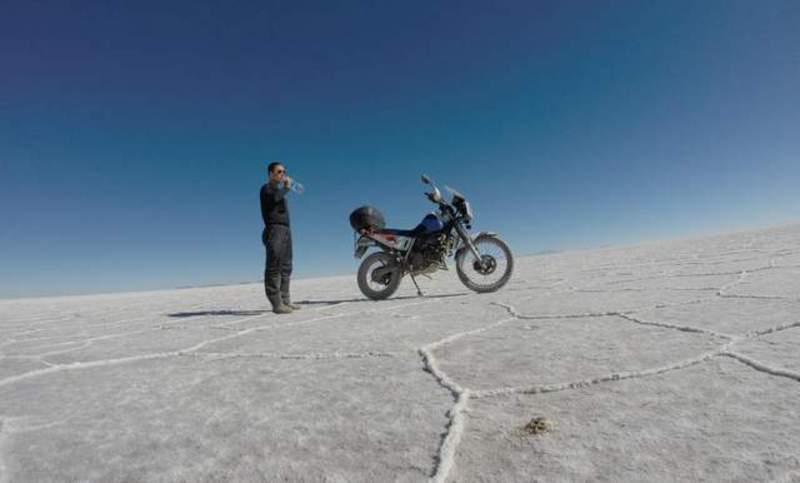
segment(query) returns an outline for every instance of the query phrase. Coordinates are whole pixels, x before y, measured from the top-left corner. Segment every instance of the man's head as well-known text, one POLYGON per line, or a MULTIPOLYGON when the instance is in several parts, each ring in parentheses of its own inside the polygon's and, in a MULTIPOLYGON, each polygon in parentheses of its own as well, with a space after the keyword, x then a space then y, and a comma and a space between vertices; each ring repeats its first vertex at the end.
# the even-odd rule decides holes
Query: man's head
POLYGON ((285 166, 279 161, 273 161, 268 166, 268 170, 269 180, 273 182, 278 182, 282 181, 285 175, 285 166))

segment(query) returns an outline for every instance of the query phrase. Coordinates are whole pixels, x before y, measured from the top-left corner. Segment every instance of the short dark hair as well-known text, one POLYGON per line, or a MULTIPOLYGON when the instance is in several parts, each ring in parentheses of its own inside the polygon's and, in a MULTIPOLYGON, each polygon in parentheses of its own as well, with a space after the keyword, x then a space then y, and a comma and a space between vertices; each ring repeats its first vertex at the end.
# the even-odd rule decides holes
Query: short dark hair
POLYGON ((269 173, 273 173, 276 167, 279 166, 284 166, 282 162, 278 161, 273 161, 275 162, 271 162, 268 166, 268 171, 269 173))

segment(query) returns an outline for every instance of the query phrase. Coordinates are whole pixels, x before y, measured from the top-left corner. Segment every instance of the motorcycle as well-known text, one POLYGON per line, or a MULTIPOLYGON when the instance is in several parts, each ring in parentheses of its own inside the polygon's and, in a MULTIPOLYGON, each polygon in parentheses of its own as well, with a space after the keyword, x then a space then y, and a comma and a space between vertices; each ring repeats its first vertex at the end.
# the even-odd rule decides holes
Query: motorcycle
POLYGON ((444 187, 451 195, 451 202, 446 202, 438 188, 428 176, 422 175, 422 182, 431 187, 431 191, 425 193, 427 199, 438 206, 437 211, 424 217, 421 223, 412 230, 386 229, 382 213, 369 205, 356 209, 350 216, 350 223, 357 235, 354 256, 360 260, 371 247, 379 249, 365 258, 360 265, 357 276, 358 286, 364 295, 374 301, 389 298, 398 288, 403 277, 409 274, 417 290, 418 295, 423 295, 415 278, 419 275, 427 276, 439 270, 448 270, 446 259, 454 256, 456 270, 459 278, 466 287, 478 293, 494 292, 503 287, 509 280, 513 271, 513 256, 509 247, 495 232, 481 232, 474 236, 469 235, 474 217, 470 203, 461 193, 449 187, 444 187))

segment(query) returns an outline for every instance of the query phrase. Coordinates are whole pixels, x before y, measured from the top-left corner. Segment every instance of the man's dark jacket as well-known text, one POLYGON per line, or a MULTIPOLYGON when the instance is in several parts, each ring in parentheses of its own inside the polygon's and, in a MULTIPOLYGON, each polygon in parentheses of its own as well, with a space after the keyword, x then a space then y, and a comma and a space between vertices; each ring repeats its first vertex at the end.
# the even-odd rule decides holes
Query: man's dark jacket
POLYGON ((265 227, 272 225, 282 225, 289 226, 290 222, 288 206, 285 196, 288 190, 283 187, 279 187, 268 183, 263 185, 260 191, 261 214, 265 227))

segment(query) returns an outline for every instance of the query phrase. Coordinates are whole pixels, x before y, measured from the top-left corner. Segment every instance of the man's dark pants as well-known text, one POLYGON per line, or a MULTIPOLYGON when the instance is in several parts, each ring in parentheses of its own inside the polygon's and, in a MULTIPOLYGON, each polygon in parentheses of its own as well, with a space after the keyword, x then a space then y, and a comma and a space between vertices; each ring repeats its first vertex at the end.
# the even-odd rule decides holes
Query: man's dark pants
POLYGON ((292 271, 292 244, 290 228, 286 225, 275 224, 266 226, 262 234, 262 241, 266 250, 266 263, 264 275, 264 282, 266 297, 275 308, 282 303, 286 304, 290 303, 290 279, 292 271))

